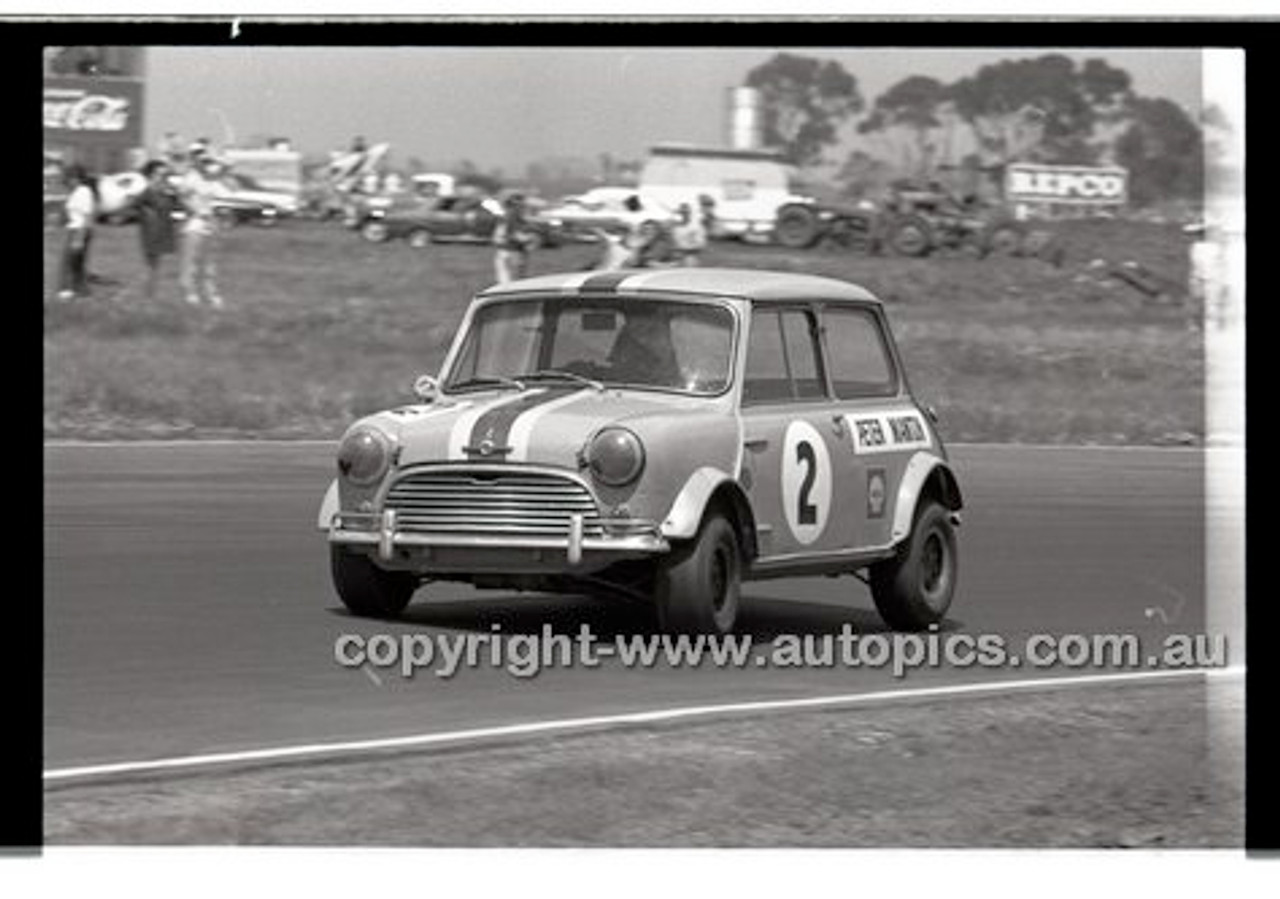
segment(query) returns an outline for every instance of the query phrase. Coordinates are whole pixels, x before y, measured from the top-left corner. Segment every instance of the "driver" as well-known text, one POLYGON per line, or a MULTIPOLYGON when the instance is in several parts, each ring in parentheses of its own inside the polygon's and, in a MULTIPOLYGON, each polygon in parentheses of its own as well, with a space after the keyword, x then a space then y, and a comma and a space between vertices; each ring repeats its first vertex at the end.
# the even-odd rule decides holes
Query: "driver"
POLYGON ((672 342, 669 319, 647 309, 644 313, 630 312, 609 353, 610 379, 614 380, 668 387, 681 385, 683 380, 672 342))

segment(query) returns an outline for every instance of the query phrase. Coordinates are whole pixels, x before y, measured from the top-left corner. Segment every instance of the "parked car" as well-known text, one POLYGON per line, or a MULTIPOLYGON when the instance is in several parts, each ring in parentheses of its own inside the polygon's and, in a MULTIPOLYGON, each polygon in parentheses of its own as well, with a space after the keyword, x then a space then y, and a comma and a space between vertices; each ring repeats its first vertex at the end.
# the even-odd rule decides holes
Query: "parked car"
MULTIPOLYGON (((488 244, 503 213, 502 205, 496 198, 477 195, 460 195, 427 199, 414 198, 366 205, 359 228, 363 238, 379 244, 393 239, 405 239, 412 247, 425 248, 433 243, 454 242, 488 244)), ((560 244, 559 230, 551 223, 538 217, 530 217, 529 225, 542 247, 554 247, 560 244)))
POLYGON ((679 219, 675 210, 632 188, 620 187, 601 187, 592 189, 582 194, 565 197, 558 203, 543 209, 538 214, 539 218, 569 235, 590 236, 599 230, 612 231, 631 231, 647 221, 667 229, 679 219))
POLYGON ((438 377, 423 376, 415 387, 420 402, 364 417, 347 430, 336 453, 337 475, 324 498, 317 524, 328 534, 333 582, 341 601, 356 615, 396 616, 427 580, 455 580, 495 588, 604 593, 649 602, 669 630, 726 633, 736 624, 741 581, 760 578, 866 573, 875 606, 894 629, 921 629, 940 622, 952 602, 957 576, 956 526, 963 499, 931 412, 913 398, 880 301, 858 285, 806 275, 707 267, 550 275, 489 287, 472 302, 438 377))
POLYGON ((271 227, 284 218, 296 215, 302 205, 299 196, 292 193, 266 189, 252 178, 232 171, 226 174, 222 180, 229 190, 226 195, 213 201, 215 213, 224 221, 233 224, 255 224, 271 227))

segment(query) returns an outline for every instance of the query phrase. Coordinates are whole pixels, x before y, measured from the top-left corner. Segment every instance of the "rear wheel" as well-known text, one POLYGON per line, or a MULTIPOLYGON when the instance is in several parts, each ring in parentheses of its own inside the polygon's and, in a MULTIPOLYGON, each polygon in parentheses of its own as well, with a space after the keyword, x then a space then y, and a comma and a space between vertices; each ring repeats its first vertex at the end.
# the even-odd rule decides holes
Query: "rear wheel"
POLYGON ((674 550, 658 571, 655 594, 660 628, 666 632, 723 635, 732 631, 739 610, 742 557, 735 529, 726 518, 713 512, 702 525, 696 538, 687 545, 674 550))
POLYGON ((934 243, 933 230, 925 219, 916 215, 908 215, 900 218, 892 224, 888 238, 889 245, 899 256, 919 257, 928 254, 934 243))
POLYGON ((407 238, 408 244, 415 249, 423 249, 428 247, 432 242, 430 232, 425 229, 419 228, 410 232, 407 238))
POLYGON ((784 206, 778 211, 774 229, 774 238, 778 244, 788 248, 801 249, 810 247, 818 241, 821 231, 821 224, 815 210, 805 205, 793 204, 784 206))
POLYGON ((1023 229, 1017 224, 1005 222, 991 228, 987 241, 987 252, 992 255, 1010 257, 1022 254, 1024 237, 1023 229))
POLYGON ((872 566, 870 572, 871 591, 876 607, 884 621, 894 630, 909 631, 921 630, 942 621, 953 599, 957 579, 958 559, 955 533, 948 510, 934 501, 928 501, 917 514, 911 535, 893 559, 872 566))
POLYGON ((334 586, 342 602, 353 614, 364 617, 385 618, 398 617, 410 601, 417 586, 417 578, 410 573, 388 571, 379 567, 367 556, 352 552, 340 546, 331 546, 331 570, 334 586))
POLYGON ((364 223, 361 227, 361 234, 367 240, 374 243, 381 243, 387 241, 389 237, 389 229, 384 222, 376 220, 371 220, 364 223))

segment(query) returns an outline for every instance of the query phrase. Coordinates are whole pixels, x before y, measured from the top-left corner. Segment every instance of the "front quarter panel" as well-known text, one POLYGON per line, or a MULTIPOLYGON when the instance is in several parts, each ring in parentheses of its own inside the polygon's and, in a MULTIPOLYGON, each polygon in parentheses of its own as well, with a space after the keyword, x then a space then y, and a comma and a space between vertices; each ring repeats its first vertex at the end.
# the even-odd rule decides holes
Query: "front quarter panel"
MULTIPOLYGON (((710 413, 704 414, 654 414, 616 422, 635 431, 645 446, 646 464, 640 479, 629 488, 611 488, 597 484, 597 492, 604 505, 625 504, 632 517, 645 518, 662 524, 674 513, 677 502, 693 479, 699 485, 736 470, 741 438, 736 419, 729 414, 710 413)), ((694 514, 693 527, 695 531, 702 509, 692 510, 690 505, 700 494, 701 487, 696 487, 684 497, 679 519, 681 532, 673 536, 692 536, 683 532, 687 518, 694 514)))

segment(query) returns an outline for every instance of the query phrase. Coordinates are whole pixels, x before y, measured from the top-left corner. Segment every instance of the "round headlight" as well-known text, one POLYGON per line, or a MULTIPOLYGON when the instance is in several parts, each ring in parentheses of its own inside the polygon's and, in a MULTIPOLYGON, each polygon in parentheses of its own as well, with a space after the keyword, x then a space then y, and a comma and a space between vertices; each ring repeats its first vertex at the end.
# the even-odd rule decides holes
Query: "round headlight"
POLYGON ((590 470, 596 479, 609 486, 623 486, 635 480, 643 470, 645 459, 643 446, 639 438, 630 430, 620 427, 608 427, 597 433, 590 442, 586 456, 590 470))
POLYGON ((389 437, 381 431, 370 427, 361 427, 350 432, 341 443, 337 458, 338 469, 343 476, 355 485, 366 485, 376 482, 387 472, 391 457, 391 442, 389 437))

